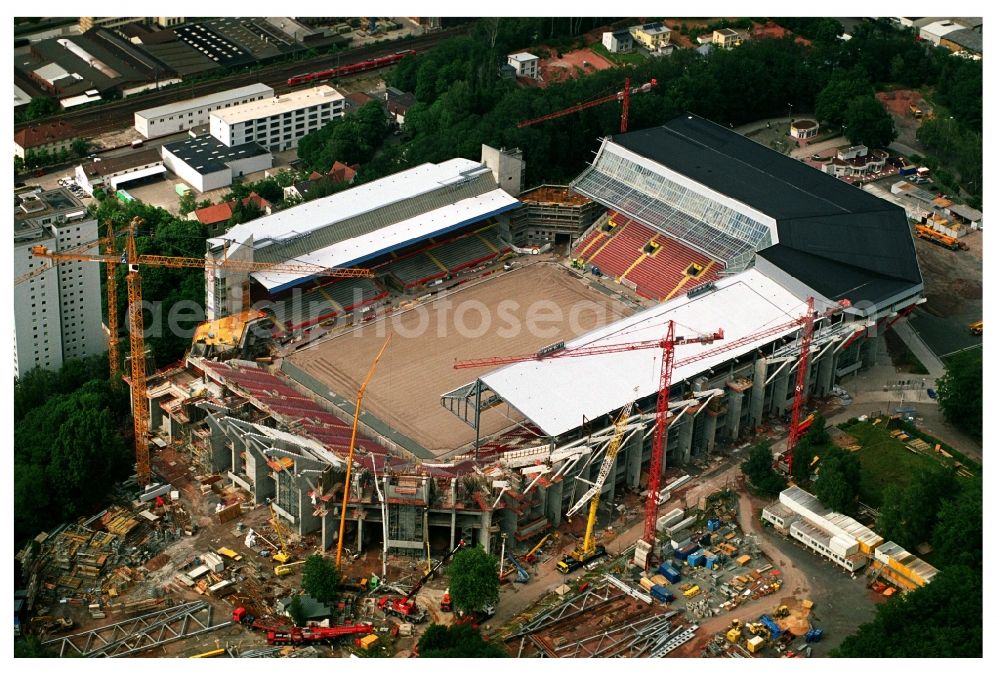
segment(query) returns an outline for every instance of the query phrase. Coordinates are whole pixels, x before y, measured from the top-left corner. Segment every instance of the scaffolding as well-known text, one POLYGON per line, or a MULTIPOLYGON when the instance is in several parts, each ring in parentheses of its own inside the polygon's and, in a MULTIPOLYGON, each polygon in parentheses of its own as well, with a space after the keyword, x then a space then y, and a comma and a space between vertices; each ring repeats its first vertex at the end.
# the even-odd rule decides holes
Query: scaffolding
POLYGON ((570 185, 573 189, 631 218, 659 230, 723 264, 730 273, 749 267, 755 252, 772 245, 772 232, 769 226, 718 202, 714 199, 687 188, 614 152, 613 147, 606 142, 593 163, 570 185))

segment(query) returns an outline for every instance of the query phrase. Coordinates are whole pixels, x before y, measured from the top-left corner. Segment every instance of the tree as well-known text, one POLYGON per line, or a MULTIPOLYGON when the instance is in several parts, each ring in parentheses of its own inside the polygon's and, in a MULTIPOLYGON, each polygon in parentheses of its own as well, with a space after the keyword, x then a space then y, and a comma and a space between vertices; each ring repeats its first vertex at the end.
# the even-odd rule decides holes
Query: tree
POLYGON ((418 641, 417 652, 421 658, 500 658, 509 657, 508 653, 501 647, 484 639, 478 629, 466 624, 446 626, 438 624, 431 624, 418 641))
POLYGON ((321 555, 315 554, 308 557, 303 566, 303 573, 302 586, 306 593, 319 602, 325 604, 331 604, 336 598, 338 594, 338 586, 340 582, 340 574, 333 561, 328 559, 321 555))
POLYGON ((25 119, 29 121, 52 115, 59 111, 59 104, 53 99, 46 97, 34 97, 27 105, 25 111, 25 119))
POLYGON ((25 167, 24 159, 19 156, 14 156, 14 173, 15 175, 23 171, 25 167))
POLYGON ((847 123, 847 114, 850 103, 855 99, 861 97, 874 97, 874 92, 871 85, 860 72, 839 73, 820 91, 816 98, 815 111, 818 120, 832 127, 837 128, 847 123))
POLYGON ((808 479, 811 471, 813 458, 822 452, 830 442, 830 436, 827 430, 825 416, 817 415, 793 451, 792 474, 796 480, 801 481, 808 479))
POLYGON ((886 147, 896 138, 897 134, 892 118, 880 102, 874 96, 860 96, 851 100, 848 105, 845 116, 846 132, 847 137, 852 144, 862 144, 871 148, 886 147))
POLYGON ((878 605, 874 619, 860 627, 832 652, 833 656, 853 658, 902 657, 937 658, 977 658, 983 655, 982 615, 983 609, 983 596, 982 575, 961 565, 954 565, 941 570, 929 584, 905 594, 899 594, 885 603, 878 605))
POLYGON ((751 484, 764 494, 775 495, 782 491, 786 486, 786 482, 773 468, 774 460, 770 445, 764 441, 752 447, 748 454, 747 458, 741 465, 741 469, 751 484))
POLYGON ((179 211, 180 215, 185 216, 195 210, 196 206, 196 198, 193 192, 189 190, 179 197, 179 211))
POLYGON ((939 560, 946 559, 955 564, 964 565, 977 571, 981 571, 983 558, 983 506, 982 481, 980 477, 962 481, 960 490, 956 496, 942 502, 932 537, 932 541, 935 553, 939 560))
POLYGON ((982 438, 982 393, 983 355, 981 349, 972 349, 960 353, 950 358, 945 364, 945 375, 937 381, 938 403, 946 420, 961 430, 977 438, 982 438))
POLYGON ((306 613, 301 601, 301 596, 297 595, 292 598, 292 599, 288 607, 288 613, 289 615, 297 626, 305 626, 308 620, 306 613))
POLYGON ((90 149, 90 144, 86 139, 78 138, 71 143, 71 151, 78 157, 85 157, 88 153, 90 149))
MULTIPOLYGON (((40 405, 15 384, 15 415, 19 417, 14 424, 14 479, 15 542, 25 541, 39 531, 88 512, 101 503, 112 484, 128 475, 133 465, 133 454, 124 441, 125 430, 129 427, 128 392, 121 382, 111 382, 105 378, 90 380, 74 392, 49 394, 40 405)), ((57 385, 58 379, 46 379, 49 385, 57 385)), ((35 390, 44 389, 46 383, 40 383, 35 390)))
POLYGON ((455 555, 448 570, 450 594, 454 607, 464 612, 472 612, 481 611, 488 607, 496 605, 499 600, 498 562, 496 557, 485 552, 482 547, 477 545, 476 547, 463 549, 455 555))
POLYGON ((814 484, 816 497, 827 507, 846 514, 854 512, 860 488, 861 467, 860 460, 857 456, 838 447, 831 447, 824 456, 819 465, 819 475, 814 484))
POLYGON ((929 539, 938 519, 938 513, 944 500, 951 499, 958 491, 958 483, 954 473, 942 467, 931 469, 922 469, 915 473, 908 485, 901 490, 895 487, 886 489, 876 529, 883 537, 911 550, 929 539))
POLYGON ((238 200, 233 204, 232 213, 228 221, 229 226, 236 225, 254 220, 264 215, 264 211, 253 201, 248 201, 238 200))

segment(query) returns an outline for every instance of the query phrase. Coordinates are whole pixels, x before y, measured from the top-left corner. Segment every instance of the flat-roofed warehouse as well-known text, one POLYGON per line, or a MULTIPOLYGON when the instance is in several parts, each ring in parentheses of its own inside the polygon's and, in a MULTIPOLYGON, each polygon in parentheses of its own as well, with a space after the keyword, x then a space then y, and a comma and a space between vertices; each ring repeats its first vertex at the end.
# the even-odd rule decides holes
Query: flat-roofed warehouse
POLYGON ((171 103, 140 111, 134 113, 134 128, 147 139, 168 135, 208 124, 210 114, 214 111, 268 98, 273 98, 274 89, 261 83, 257 83, 190 99, 171 103))

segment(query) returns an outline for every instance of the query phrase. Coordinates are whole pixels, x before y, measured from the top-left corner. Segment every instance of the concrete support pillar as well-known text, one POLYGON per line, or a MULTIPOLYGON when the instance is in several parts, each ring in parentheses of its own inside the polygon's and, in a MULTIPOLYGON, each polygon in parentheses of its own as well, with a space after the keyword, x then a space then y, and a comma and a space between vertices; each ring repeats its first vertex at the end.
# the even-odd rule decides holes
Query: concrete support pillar
POLYGON ((676 425, 678 437, 678 448, 681 464, 688 464, 691 459, 692 442, 695 419, 693 415, 685 413, 680 421, 676 425))
POLYGON ((750 423, 751 427, 755 428, 761 425, 763 417, 765 384, 767 377, 767 360, 763 357, 757 359, 754 365, 753 388, 752 386, 750 405, 750 423))
POLYGON ((869 337, 861 340, 861 353, 862 367, 866 369, 870 368, 876 364, 877 356, 877 340, 873 337, 869 337))
POLYGON ((560 526, 563 510, 562 505, 563 499, 565 480, 559 480, 551 485, 546 496, 546 503, 545 507, 546 515, 553 528, 560 526))
POLYGON ((481 522, 479 530, 479 543, 488 554, 490 551, 490 536, 491 512, 483 512, 481 515, 481 522))
POLYGON ((714 451, 717 429, 718 415, 713 414, 707 410, 705 415, 704 444, 704 452, 708 454, 714 451))
POLYGON ((773 381, 773 386, 771 398, 770 411, 771 416, 780 418, 785 412, 788 395, 789 375, 792 365, 785 365, 773 381))
POLYGON ((833 385, 834 375, 834 369, 837 353, 834 348, 830 348, 817 365, 816 387, 815 392, 818 397, 824 397, 828 395, 833 385))
MULTIPOLYGON (((452 507, 450 516, 451 520, 450 527, 450 539, 449 550, 454 549, 456 542, 456 524, 457 514, 456 510, 452 507)), ((453 487, 454 485, 454 479, 453 481, 453 487)))
POLYGON ((313 506, 312 501, 305 490, 299 491, 299 508, 298 531, 300 536, 314 532, 320 528, 320 518, 314 512, 315 507, 313 506))
MULTIPOLYGON (((671 431, 669 428, 671 421, 674 419, 668 414, 665 425, 663 444, 663 450, 661 460, 660 473, 661 477, 665 473, 668 462, 668 457, 670 450, 670 443, 671 431)), ((655 442, 655 431, 650 437, 652 442, 655 442)))
POLYGON ((328 550, 334 545, 339 526, 339 518, 334 516, 334 511, 330 508, 321 519, 321 546, 324 551, 328 550))
POLYGON ((639 487, 641 470, 643 430, 639 430, 628 440, 625 448, 626 454, 626 473, 625 478, 627 487, 631 489, 639 487))
POLYGON ((356 543, 356 551, 360 552, 363 548, 363 528, 364 518, 360 516, 356 519, 357 530, 356 543))
POLYGON ((738 438, 739 434, 743 400, 743 392, 730 388, 728 392, 728 411, 726 423, 726 430, 727 438, 734 440, 738 438))

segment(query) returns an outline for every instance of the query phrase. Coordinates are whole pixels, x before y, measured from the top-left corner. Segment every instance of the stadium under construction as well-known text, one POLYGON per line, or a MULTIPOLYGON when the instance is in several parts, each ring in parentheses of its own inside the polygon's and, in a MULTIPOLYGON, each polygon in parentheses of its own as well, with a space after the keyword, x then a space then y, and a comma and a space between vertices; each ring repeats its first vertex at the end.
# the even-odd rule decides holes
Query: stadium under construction
POLYGON ((825 397, 841 377, 874 364, 875 337, 922 302, 923 283, 903 210, 692 114, 684 115, 662 126, 605 138, 592 163, 567 187, 544 186, 513 195, 500 186, 512 170, 521 171, 519 152, 499 152, 502 169, 463 159, 422 166, 242 225, 210 243, 209 256, 372 269, 374 278, 329 280, 262 273, 206 277, 211 322, 182 365, 156 374, 149 384, 151 427, 161 443, 187 444, 201 468, 247 490, 257 502, 269 499, 298 534, 320 531, 324 548, 334 544, 357 390, 388 333, 393 340, 365 393, 348 492, 346 544, 358 550, 383 543, 394 553, 450 550, 461 537, 498 549, 501 535, 520 549, 534 542, 580 499, 599 470, 620 410, 635 403, 612 472, 604 484, 605 504, 623 490, 640 491, 651 451, 662 350, 627 349, 574 358, 542 358, 559 351, 661 340, 669 324, 690 339, 676 347, 663 467, 679 467, 742 444, 767 420, 784 420, 791 405, 807 298, 815 300, 814 330, 805 383, 808 396, 825 397), (501 315, 511 299, 520 302, 502 329, 480 319, 472 329, 444 310, 474 304, 479 318, 501 315), (265 359, 247 351, 249 330, 260 323, 273 323, 275 338, 265 359), (549 331, 531 330, 531 304, 547 303, 549 331), (469 369, 452 368, 455 361, 488 356, 469 369), (573 308, 586 305, 586 319, 573 321, 573 308))

